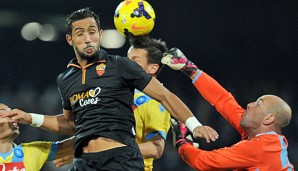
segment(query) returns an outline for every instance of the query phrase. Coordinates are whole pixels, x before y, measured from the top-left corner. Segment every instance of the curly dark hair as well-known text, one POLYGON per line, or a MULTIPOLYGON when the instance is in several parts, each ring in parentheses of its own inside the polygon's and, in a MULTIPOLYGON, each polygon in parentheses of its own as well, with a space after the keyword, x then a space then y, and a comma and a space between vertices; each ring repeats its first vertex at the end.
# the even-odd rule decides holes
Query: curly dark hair
POLYGON ((99 29, 101 28, 99 16, 92 11, 89 7, 87 7, 78 10, 70 14, 66 19, 66 33, 70 35, 71 35, 72 31, 72 23, 77 21, 80 20, 91 17, 92 18, 94 18, 96 22, 99 29))
POLYGON ((156 39, 152 38, 147 35, 141 36, 135 36, 129 35, 128 38, 131 46, 135 47, 133 48, 138 48, 146 50, 148 55, 147 57, 149 65, 150 64, 157 64, 160 66, 158 71, 157 72, 158 74, 163 67, 161 60, 163 56, 163 53, 168 50, 168 49, 165 42, 160 39, 156 39))

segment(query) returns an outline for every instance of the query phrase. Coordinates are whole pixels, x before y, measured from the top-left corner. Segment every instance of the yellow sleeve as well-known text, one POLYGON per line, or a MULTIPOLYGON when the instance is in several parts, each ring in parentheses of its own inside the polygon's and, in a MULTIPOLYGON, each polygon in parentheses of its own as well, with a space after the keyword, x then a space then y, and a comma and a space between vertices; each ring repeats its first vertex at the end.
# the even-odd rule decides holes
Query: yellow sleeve
POLYGON ((169 130, 170 126, 170 116, 169 112, 165 110, 165 108, 158 102, 152 99, 148 102, 147 106, 147 110, 149 110, 151 111, 147 113, 149 114, 144 115, 145 120, 144 125, 145 123, 145 140, 148 140, 153 137, 157 135, 157 134, 161 135, 164 139, 166 139, 168 130, 169 130))
POLYGON ((27 143, 23 143, 22 145, 24 153, 24 162, 26 170, 31 171, 35 171, 40 170, 45 162, 47 161, 51 151, 51 148, 53 143, 51 142, 45 142, 37 141, 35 142, 27 143))
POLYGON ((135 95, 134 103, 135 105, 134 113, 136 121, 136 125, 137 139, 141 140, 142 141, 146 141, 155 136, 159 134, 160 135, 165 139, 166 139, 167 133, 170 127, 170 115, 160 103, 153 99, 143 93, 140 92, 135 95))

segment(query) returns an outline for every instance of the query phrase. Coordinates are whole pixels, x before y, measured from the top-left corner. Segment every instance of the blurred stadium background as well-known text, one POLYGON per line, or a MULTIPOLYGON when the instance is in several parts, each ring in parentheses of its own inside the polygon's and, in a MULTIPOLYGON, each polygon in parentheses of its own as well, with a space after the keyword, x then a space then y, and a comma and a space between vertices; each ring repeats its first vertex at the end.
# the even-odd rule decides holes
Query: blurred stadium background
MULTIPOLYGON (((176 1, 166 0, 158 1, 148 0, 154 9, 157 16, 155 26, 151 34, 152 37, 159 38, 167 42, 168 47, 178 47, 193 61, 202 69, 211 75, 232 93, 243 107, 263 94, 274 94, 282 97, 289 103, 293 111, 293 116, 290 125, 283 131, 289 142, 289 156, 292 163, 298 168, 298 138, 297 129, 298 121, 297 110, 298 92, 297 88, 298 78, 297 74, 298 40, 298 0, 265 0, 261 1, 255 0, 246 1, 238 0, 214 1, 194 0, 176 1)), ((112 54, 118 54, 125 56, 129 44, 111 30, 115 28, 113 22, 114 11, 121 0, 74 0, 70 1, 50 0, 39 1, 35 0, 0 0, 0 59, 1 63, 0 72, 1 76, 0 87, 0 102, 5 103, 12 107, 34 112, 55 115, 62 112, 62 108, 56 85, 56 76, 65 70, 68 61, 74 57, 73 49, 65 42, 64 21, 66 16, 75 10, 85 7, 90 7, 99 14, 106 35, 102 47, 112 54)), ((201 122, 214 128, 220 133, 219 141, 208 144, 201 140, 201 148, 208 150, 232 145, 240 138, 233 128, 207 103, 200 96, 192 85, 189 79, 165 67, 159 78, 164 85, 179 96, 190 108, 194 112, 201 122)), ((155 162, 154 171, 189 171, 193 170, 181 161, 172 145, 172 137, 170 131, 163 157, 155 162)), ((55 141, 64 139, 66 136, 51 133, 25 125, 21 125, 21 135, 16 139, 16 143, 38 140, 55 141)), ((51 161, 44 166, 43 171, 66 170, 71 166, 66 166, 60 169, 54 168, 51 161)))

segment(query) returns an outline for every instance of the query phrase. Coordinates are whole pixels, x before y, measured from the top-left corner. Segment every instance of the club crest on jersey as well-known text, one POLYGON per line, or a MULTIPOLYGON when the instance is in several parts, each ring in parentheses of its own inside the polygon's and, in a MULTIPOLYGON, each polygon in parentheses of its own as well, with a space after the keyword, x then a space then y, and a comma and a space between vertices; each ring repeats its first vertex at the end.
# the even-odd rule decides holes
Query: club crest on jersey
POLYGON ((96 73, 99 75, 97 76, 102 76, 105 72, 106 64, 104 63, 102 63, 96 66, 96 73))
POLYGON ((19 158, 22 158, 24 155, 23 151, 19 149, 15 149, 14 151, 14 155, 19 158))
POLYGON ((146 102, 146 97, 145 96, 141 96, 137 98, 136 101, 137 105, 140 105, 146 102))

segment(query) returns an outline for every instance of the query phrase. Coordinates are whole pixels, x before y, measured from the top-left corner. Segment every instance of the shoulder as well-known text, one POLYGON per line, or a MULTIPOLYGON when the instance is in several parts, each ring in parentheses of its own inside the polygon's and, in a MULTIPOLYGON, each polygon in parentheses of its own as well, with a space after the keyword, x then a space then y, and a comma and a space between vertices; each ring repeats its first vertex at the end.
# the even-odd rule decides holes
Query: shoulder
POLYGON ((253 138, 249 140, 243 140, 235 144, 234 146, 240 146, 255 145, 261 145, 262 143, 262 138, 258 137, 254 137, 256 138, 253 138))
POLYGON ((127 57, 122 56, 118 55, 108 55, 107 57, 109 61, 114 62, 120 64, 131 64, 135 63, 135 62, 131 60, 127 57))
POLYGON ((61 73, 57 76, 57 82, 60 83, 64 80, 67 75, 68 72, 69 74, 69 69, 67 69, 67 70, 61 73))
POLYGON ((142 105, 149 102, 150 100, 150 102, 152 101, 156 101, 149 96, 145 94, 144 93, 137 90, 135 91, 134 102, 136 106, 138 106, 142 105))
POLYGON ((260 156, 263 152, 263 149, 264 145, 262 139, 258 137, 256 137, 250 140, 243 140, 239 142, 232 146, 232 149, 236 149, 239 150, 238 152, 248 155, 252 156, 252 157, 256 156, 260 156), (255 150, 252 150, 253 149, 255 150))
POLYGON ((22 143, 21 146, 25 148, 50 148, 52 144, 52 142, 48 141, 34 141, 32 142, 26 143, 22 143))
POLYGON ((151 111, 155 113, 160 113, 167 112, 163 105, 159 102, 147 95, 142 92, 139 91, 135 93, 134 100, 134 104, 138 109, 138 107, 147 108, 149 112, 150 111, 151 111))
POLYGON ((74 58, 70 60, 66 67, 66 70, 58 75, 57 80, 57 82, 61 82, 63 80, 67 79, 67 78, 72 76, 73 74, 74 73, 81 70, 81 68, 76 58, 74 58))

